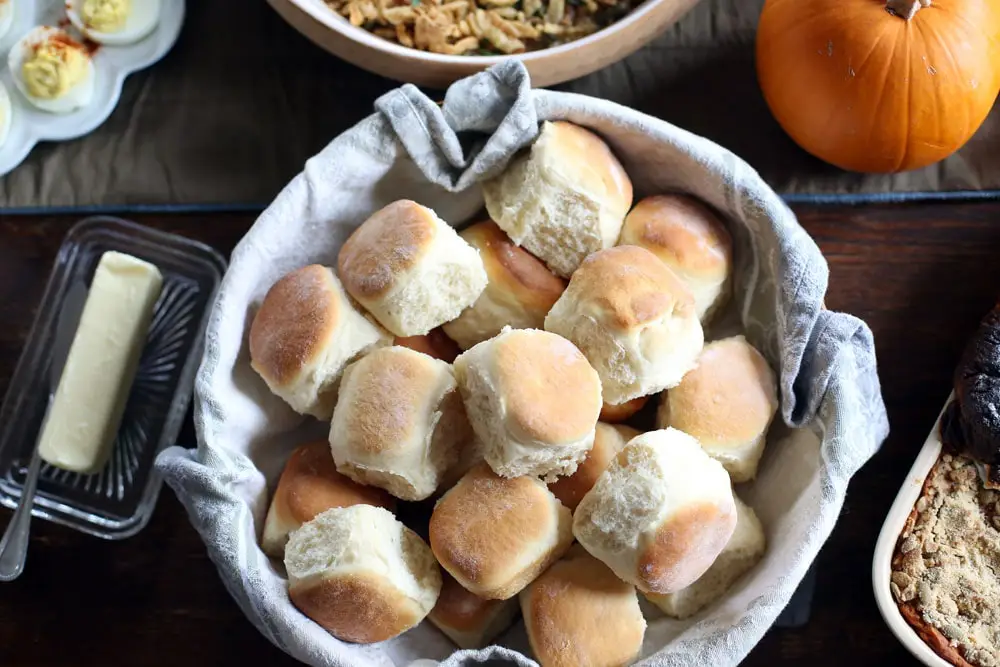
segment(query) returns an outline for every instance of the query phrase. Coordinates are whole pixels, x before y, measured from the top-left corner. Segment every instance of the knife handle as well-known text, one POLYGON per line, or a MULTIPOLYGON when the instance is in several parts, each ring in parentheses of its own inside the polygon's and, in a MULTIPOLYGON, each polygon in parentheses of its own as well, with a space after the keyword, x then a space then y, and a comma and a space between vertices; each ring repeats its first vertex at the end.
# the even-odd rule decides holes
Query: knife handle
POLYGON ((14 581, 23 571, 28 551, 31 515, 41 464, 41 458, 37 445, 33 453, 18 505, 0 543, 0 582, 14 581))

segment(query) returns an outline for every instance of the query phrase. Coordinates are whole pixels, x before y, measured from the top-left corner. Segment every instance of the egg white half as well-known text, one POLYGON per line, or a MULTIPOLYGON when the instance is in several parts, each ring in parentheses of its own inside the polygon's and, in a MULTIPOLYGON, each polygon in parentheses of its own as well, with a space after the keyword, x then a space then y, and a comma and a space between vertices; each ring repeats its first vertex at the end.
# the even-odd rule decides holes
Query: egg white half
POLYGON ((16 0, 0 0, 0 39, 4 38, 10 30, 13 23, 15 10, 14 4, 16 0))
POLYGON ((13 105, 6 86, 0 81, 0 148, 6 143, 11 128, 13 115, 13 105))
POLYGON ((117 46, 135 43, 145 38, 157 27, 160 18, 161 0, 132 0, 132 8, 121 31, 111 32, 100 32, 87 27, 83 19, 82 11, 84 0, 68 0, 66 4, 67 16, 74 27, 89 39, 95 42, 111 46, 117 46))
POLYGON ((54 34, 66 34, 61 29, 44 26, 39 26, 29 32, 12 47, 8 55, 8 66, 15 85, 20 92, 31 104, 44 111, 59 114, 69 113, 87 105, 92 101, 95 87, 95 69, 91 58, 87 54, 87 70, 83 79, 70 89, 61 97, 54 99, 40 99, 31 95, 23 79, 22 66, 26 60, 30 58, 33 52, 33 46, 45 41, 54 34))

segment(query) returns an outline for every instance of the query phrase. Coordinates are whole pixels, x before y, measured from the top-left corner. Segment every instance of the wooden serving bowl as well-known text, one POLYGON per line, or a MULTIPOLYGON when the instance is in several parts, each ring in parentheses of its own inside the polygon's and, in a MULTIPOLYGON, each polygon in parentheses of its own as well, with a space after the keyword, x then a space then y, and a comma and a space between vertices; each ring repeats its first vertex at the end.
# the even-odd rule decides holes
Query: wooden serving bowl
POLYGON ((361 28, 353 26, 320 0, 268 0, 271 6, 293 27, 322 48, 359 67, 395 80, 442 90, 457 80, 484 70, 506 58, 519 58, 529 70, 534 87, 549 86, 586 75, 626 57, 659 35, 698 2, 698 0, 647 0, 625 18, 594 34, 570 43, 546 49, 513 56, 453 56, 430 53, 410 48, 382 39, 361 28))

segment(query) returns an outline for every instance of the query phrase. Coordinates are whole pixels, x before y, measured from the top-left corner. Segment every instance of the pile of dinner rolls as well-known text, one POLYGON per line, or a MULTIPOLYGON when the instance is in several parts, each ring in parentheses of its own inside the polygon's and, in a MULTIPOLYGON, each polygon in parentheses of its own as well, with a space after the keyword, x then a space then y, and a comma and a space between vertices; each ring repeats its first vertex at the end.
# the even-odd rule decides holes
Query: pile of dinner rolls
POLYGON ((758 517, 734 494, 733 485, 754 479, 778 402, 776 378, 766 359, 741 336, 706 341, 705 330, 733 292, 733 239, 716 212, 686 194, 663 194, 633 203, 632 182, 608 145, 592 132, 565 122, 545 123, 536 142, 482 189, 489 218, 457 231, 430 209, 410 200, 397 201, 374 213, 343 243, 335 267, 312 265, 291 272, 272 286, 255 314, 249 336, 251 364, 270 389, 296 411, 330 423, 329 441, 306 443, 292 454, 278 482, 263 531, 263 551, 285 563, 293 605, 332 634, 344 641, 370 643, 396 637, 427 618, 463 649, 488 645, 522 614, 533 654, 542 666, 625 665, 639 655, 646 627, 639 594, 674 618, 690 617, 718 598, 763 556, 765 539, 758 517), (428 523, 397 520, 422 501, 429 512, 428 523))

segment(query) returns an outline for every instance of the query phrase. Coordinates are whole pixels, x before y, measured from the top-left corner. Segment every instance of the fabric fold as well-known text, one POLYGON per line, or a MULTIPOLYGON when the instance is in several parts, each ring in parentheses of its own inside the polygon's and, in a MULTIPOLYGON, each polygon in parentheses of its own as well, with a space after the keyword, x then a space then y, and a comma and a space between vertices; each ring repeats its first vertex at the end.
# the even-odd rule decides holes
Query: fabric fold
POLYGON ((517 61, 508 61, 486 71, 456 83, 447 92, 443 104, 439 106, 415 86, 407 84, 380 97, 375 103, 375 109, 388 121, 397 139, 428 180, 452 192, 465 190, 475 182, 500 172, 513 155, 532 142, 537 134, 537 116, 533 103, 529 77, 525 68, 517 61))

